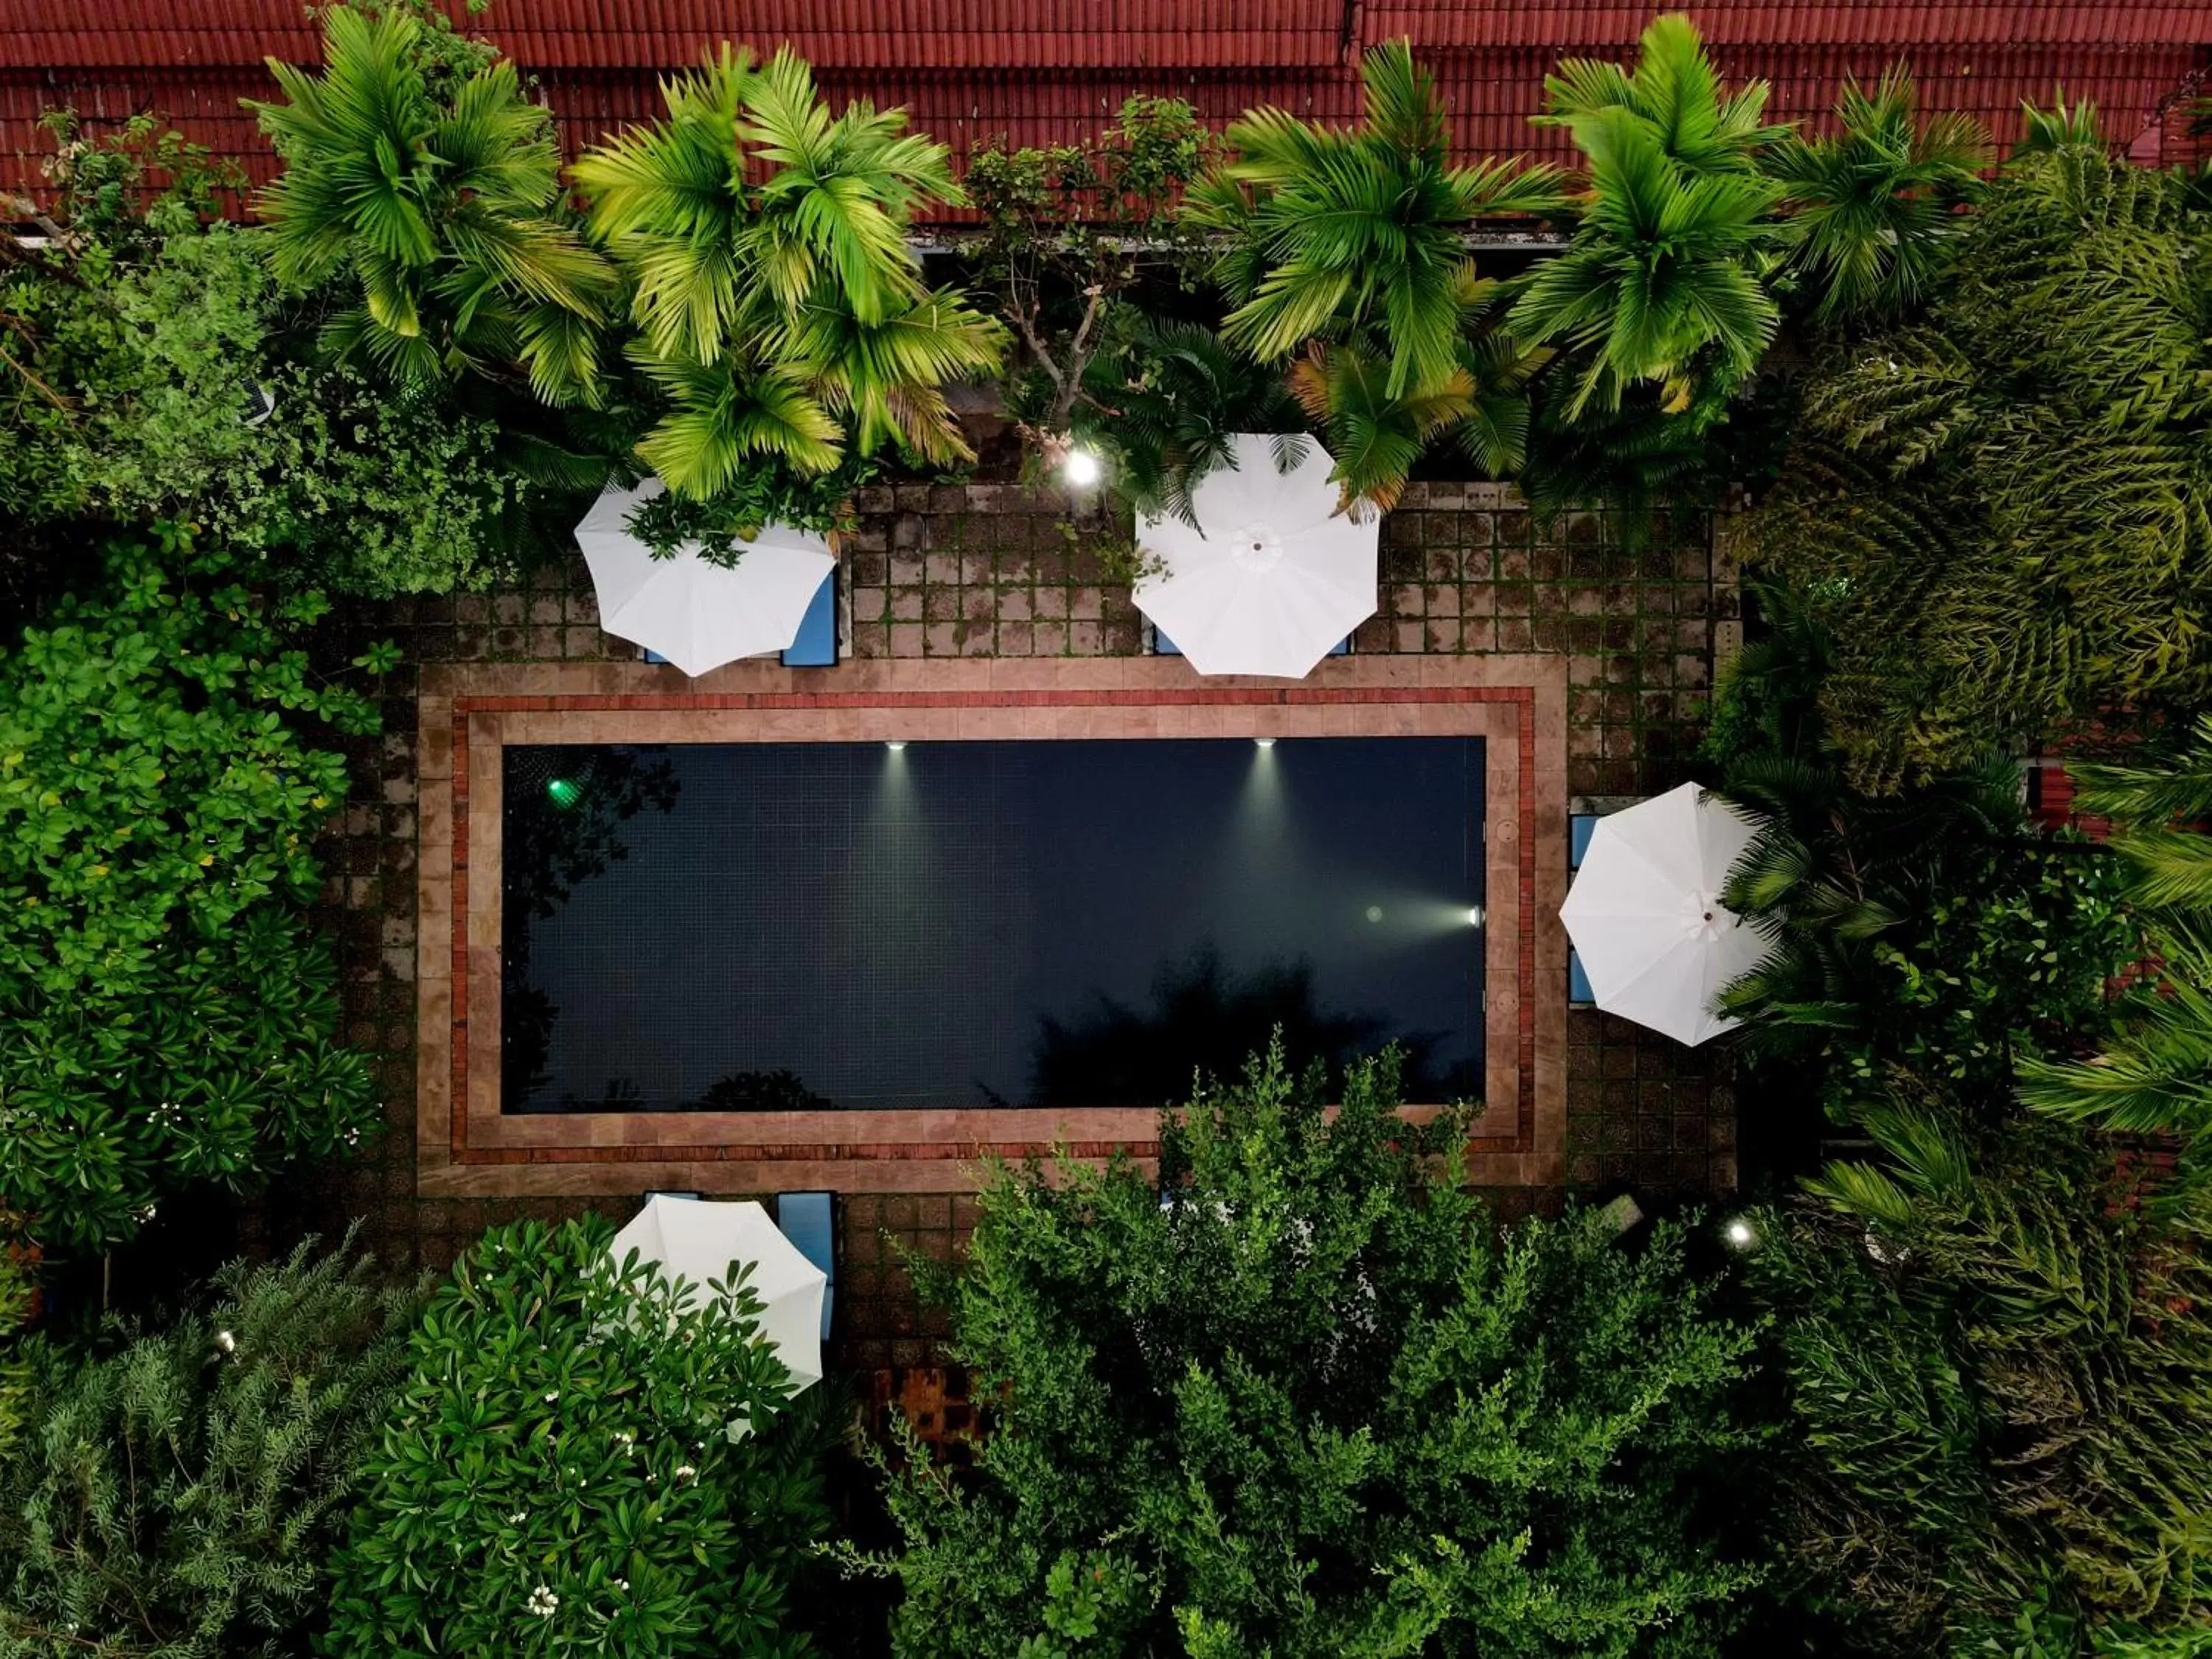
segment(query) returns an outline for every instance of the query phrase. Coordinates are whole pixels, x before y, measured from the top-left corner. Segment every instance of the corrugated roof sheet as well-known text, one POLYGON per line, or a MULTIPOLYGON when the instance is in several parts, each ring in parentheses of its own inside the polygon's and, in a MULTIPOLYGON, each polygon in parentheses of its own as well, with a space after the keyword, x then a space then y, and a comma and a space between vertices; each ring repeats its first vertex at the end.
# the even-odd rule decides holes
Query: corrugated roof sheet
MULTIPOLYGON (((812 60, 829 94, 902 106, 961 158, 984 143, 1066 143, 1097 128, 1133 93, 1182 95, 1216 123, 1265 102, 1328 121, 1357 114, 1357 52, 1375 41, 1406 34, 1439 77, 1460 152, 1569 156, 1565 134, 1529 126, 1545 73, 1562 54, 1626 55, 1653 9, 1594 0, 750 0, 739 9, 713 0, 505 0, 475 22, 536 74, 570 149, 658 109, 654 77, 726 37, 769 48, 787 40, 812 60)), ((1924 106, 1973 112, 2008 140, 2021 98, 2091 98, 2110 131, 2146 161, 2181 153, 2185 105, 2212 68, 2212 0, 2053 0, 2045 3, 1915 5, 1885 0, 1722 0, 1690 7, 1729 77, 1765 76, 1778 115, 1821 118, 1847 73, 1867 80, 1900 58, 1921 77, 1924 106)), ((34 125, 40 110, 66 103, 98 120, 154 109, 264 179, 274 162, 240 98, 268 95, 264 55, 311 62, 319 45, 295 0, 0 0, 0 185, 26 187, 47 147, 34 125)))

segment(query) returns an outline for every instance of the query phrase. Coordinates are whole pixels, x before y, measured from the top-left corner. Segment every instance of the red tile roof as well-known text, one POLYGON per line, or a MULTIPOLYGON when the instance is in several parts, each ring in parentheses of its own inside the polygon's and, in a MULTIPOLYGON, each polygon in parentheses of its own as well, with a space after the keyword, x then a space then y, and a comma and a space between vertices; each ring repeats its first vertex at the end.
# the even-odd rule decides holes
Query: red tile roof
MULTIPOLYGON (((1408 34, 1443 87, 1462 152, 1567 155, 1565 135, 1528 126, 1544 73, 1562 53, 1624 56, 1656 8, 1597 0, 504 0, 475 22, 537 75, 572 147, 656 109, 653 78, 725 37, 769 48, 787 40, 813 62, 830 95, 902 105, 958 155, 1001 136, 1023 143, 1064 142, 1104 124, 1124 97, 1139 92, 1181 95, 1216 122, 1264 102, 1326 120, 1356 113, 1358 52, 1377 40, 1408 34)), ((2109 131, 2144 161, 2171 158, 2185 149, 2184 106, 2212 70, 2212 0, 2021 0, 2016 3, 1913 4, 1891 0, 1713 0, 1690 7, 1728 76, 1768 77, 1778 115, 1818 118, 1847 73, 1869 78, 1901 58, 1920 76, 1926 106, 1969 111, 2009 138, 2021 98, 2047 101, 2057 88, 2097 102, 2109 131)), ((299 0, 0 0, 0 185, 28 185, 46 145, 33 126, 40 110, 65 102, 97 118, 153 109, 265 179, 274 162, 239 99, 269 93, 264 55, 311 62, 319 51, 299 0)))

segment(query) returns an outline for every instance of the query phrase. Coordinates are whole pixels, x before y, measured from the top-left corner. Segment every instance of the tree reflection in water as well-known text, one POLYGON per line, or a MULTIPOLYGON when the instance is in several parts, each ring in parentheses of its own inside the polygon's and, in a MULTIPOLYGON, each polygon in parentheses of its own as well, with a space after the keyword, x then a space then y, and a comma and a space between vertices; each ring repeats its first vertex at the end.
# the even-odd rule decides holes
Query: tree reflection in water
POLYGON ((669 812, 678 799, 679 782, 661 748, 576 746, 510 746, 505 752, 502 864, 502 1103, 506 1110, 521 1109, 550 1079, 547 1064, 558 1007, 530 981, 530 919, 550 919, 579 885, 629 855, 619 826, 644 810, 669 812))
MULTIPOLYGON (((1263 1051, 1278 1029, 1295 1064, 1323 1063, 1332 1091, 1340 1087, 1346 1065, 1381 1047, 1396 1023, 1385 1015, 1333 1012, 1318 1006, 1310 961, 1268 963, 1240 977, 1226 968, 1218 951, 1209 945, 1159 969, 1152 988, 1152 1008, 1146 1012, 1100 994, 1091 1008, 1065 1020, 1044 1015, 1035 1053, 1031 1103, 1041 1106, 1157 1107, 1188 1098, 1196 1072, 1218 1079, 1234 1078, 1251 1054, 1263 1051)), ((1468 1080, 1437 1075, 1433 1065, 1437 1033, 1397 1034, 1407 1099, 1441 1102, 1468 1091, 1468 1080)))

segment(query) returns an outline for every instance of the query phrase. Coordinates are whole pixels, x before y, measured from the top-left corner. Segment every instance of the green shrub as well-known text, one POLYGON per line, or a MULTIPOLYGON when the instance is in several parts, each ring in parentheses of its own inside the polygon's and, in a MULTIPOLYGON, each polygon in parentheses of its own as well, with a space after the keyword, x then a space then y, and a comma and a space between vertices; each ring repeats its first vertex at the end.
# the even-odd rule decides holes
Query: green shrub
POLYGON ((1716 1315, 1707 1289, 1684 1270, 1682 1231, 1662 1225, 1640 1252, 1624 1248, 1595 1214, 1497 1231, 1483 1204, 1409 1143, 1425 1137, 1399 1121, 1394 1061, 1356 1067, 1332 1122, 1316 1077, 1295 1085, 1277 1047, 1234 1087, 1201 1091, 1185 1121, 1163 1120, 1162 1193, 1130 1163, 1045 1177, 1000 1168, 987 1186, 966 1270, 951 1283, 957 1355, 1001 1401, 969 1480, 939 1473, 917 1454, 889 1492, 905 1550, 869 1562, 904 1587, 893 1633, 900 1654, 1060 1656, 1710 1655, 1761 1570, 1720 1539, 1743 1493, 1727 1490, 1761 1437, 1734 1401, 1755 1333, 1716 1315))
POLYGON ((231 1264, 216 1276, 208 1301, 158 1330, 112 1322, 89 1352, 37 1336, 27 1345, 32 1377, 23 1444, 0 1468, 0 1656, 42 1659, 73 1653, 211 1659, 302 1655, 328 1601, 324 1562, 342 1531, 356 1474, 404 1374, 406 1331, 417 1302, 408 1290, 377 1286, 366 1258, 301 1249, 280 1265, 231 1264))
POLYGON ((798 1559, 828 1526, 816 1442, 785 1415, 786 1371, 755 1333, 759 1304, 742 1283, 680 1294, 644 1264, 609 1261, 610 1228, 594 1217, 550 1231, 531 1222, 489 1232, 435 1297, 413 1341, 410 1375, 380 1449, 369 1462, 350 1541, 335 1565, 337 1587, 329 1651, 341 1659, 404 1659, 436 1655, 781 1656, 805 1651, 806 1641, 781 1630, 787 1582, 798 1559), (727 1426, 742 1419, 754 1431, 733 1444, 727 1426))
POLYGON ((0 264, 0 514, 28 525, 88 515, 116 522, 179 513, 238 482, 260 441, 241 417, 265 364, 274 290, 252 234, 200 218, 222 177, 198 151, 142 116, 99 145, 79 138, 71 116, 49 118, 59 149, 48 166, 56 196, 49 222, 58 233, 43 249, 0 264))
POLYGON ((158 546, 127 540, 112 545, 100 592, 64 599, 0 665, 0 1189, 44 1244, 98 1249, 131 1237, 165 1191, 191 1182, 244 1189, 286 1157, 354 1145, 378 1120, 366 1064, 333 1042, 337 1011, 327 949, 307 931, 303 907, 318 885, 311 837, 346 791, 342 757, 307 747, 293 723, 303 717, 350 733, 374 730, 375 707, 356 691, 318 683, 284 632, 319 615, 323 600, 309 592, 270 605, 216 579, 216 564, 174 535, 158 546))

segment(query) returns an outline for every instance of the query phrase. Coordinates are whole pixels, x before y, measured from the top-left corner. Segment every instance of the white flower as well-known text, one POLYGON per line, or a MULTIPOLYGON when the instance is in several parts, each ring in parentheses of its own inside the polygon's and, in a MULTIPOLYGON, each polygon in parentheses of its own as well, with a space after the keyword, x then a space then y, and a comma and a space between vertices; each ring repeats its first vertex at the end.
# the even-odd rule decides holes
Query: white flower
POLYGON ((625 1578, 618 1577, 613 1580, 614 1587, 622 1592, 627 1592, 629 1588, 629 1581, 625 1578))
POLYGON ((679 1467, 675 1472, 676 1479, 679 1481, 688 1481, 696 1477, 697 1470, 694 1467, 687 1463, 679 1467))
POLYGON ((527 1512, 520 1510, 507 1516, 507 1523, 512 1526, 520 1526, 527 1521, 527 1512))
POLYGON ((547 1585, 540 1584, 533 1589, 526 1605, 527 1611, 541 1618, 551 1618, 558 1609, 559 1598, 547 1585))
POLYGON ((635 1442, 635 1435, 631 1431, 616 1431, 613 1437, 617 1443, 626 1447, 633 1445, 635 1442))
POLYGON ((550 1404, 556 1402, 559 1396, 557 1390, 550 1390, 545 1393, 544 1396, 544 1402, 550 1404))

